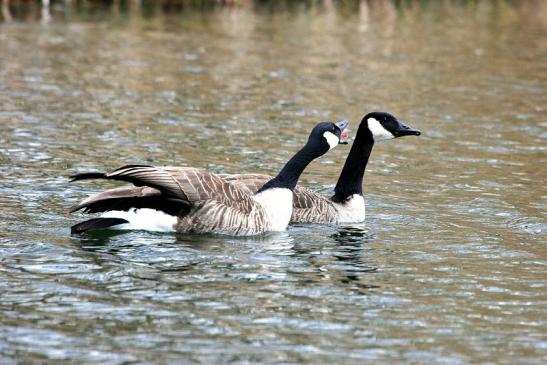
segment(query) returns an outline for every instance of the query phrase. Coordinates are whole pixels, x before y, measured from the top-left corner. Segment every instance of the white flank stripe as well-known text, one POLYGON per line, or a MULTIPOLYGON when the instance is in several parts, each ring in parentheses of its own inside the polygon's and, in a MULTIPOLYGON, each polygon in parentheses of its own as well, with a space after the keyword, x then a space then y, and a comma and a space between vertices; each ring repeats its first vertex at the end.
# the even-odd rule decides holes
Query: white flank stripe
POLYGON ((111 229, 128 230, 143 230, 161 232, 174 232, 175 230, 174 226, 177 222, 177 217, 169 215, 163 212, 152 209, 144 208, 142 209, 133 209, 129 211, 112 211, 106 212, 100 216, 102 217, 109 218, 121 218, 129 221, 129 223, 112 226, 111 229))
POLYGON ((393 139, 394 135, 383 127, 379 121, 374 118, 369 118, 368 121, 368 127, 372 134, 375 141, 380 141, 384 140, 393 139))

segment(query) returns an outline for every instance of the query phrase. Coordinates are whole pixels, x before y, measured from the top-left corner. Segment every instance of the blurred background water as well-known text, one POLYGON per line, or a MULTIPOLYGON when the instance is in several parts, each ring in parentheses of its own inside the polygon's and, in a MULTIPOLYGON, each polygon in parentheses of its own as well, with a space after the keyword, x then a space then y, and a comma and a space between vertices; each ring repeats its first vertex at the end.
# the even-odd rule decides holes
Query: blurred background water
MULTIPOLYGON (((0 363, 157 364, 208 363, 543 364, 547 362, 546 220, 547 2, 541 1, 104 1, 24 2, 1 1, 0 43, 0 363), (376 144, 365 178, 367 224, 344 227, 297 225, 283 233, 245 239, 210 236, 183 236, 137 232, 115 235, 69 236, 69 226, 82 218, 66 213, 69 206, 110 183, 68 184, 67 176, 77 172, 110 169, 129 163, 188 165, 226 173, 255 172, 274 174, 305 140, 309 129, 318 121, 350 118, 354 132, 363 114, 375 110, 390 111, 424 134, 376 144)), ((311 165, 300 182, 329 195, 349 149, 341 146, 311 165)))

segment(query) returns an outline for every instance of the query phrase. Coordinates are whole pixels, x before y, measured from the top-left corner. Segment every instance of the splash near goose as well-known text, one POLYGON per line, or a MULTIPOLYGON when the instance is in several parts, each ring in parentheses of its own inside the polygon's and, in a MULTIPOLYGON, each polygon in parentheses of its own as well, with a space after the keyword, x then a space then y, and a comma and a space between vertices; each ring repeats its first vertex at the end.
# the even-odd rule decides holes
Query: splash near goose
MULTIPOLYGON (((331 224, 352 223, 357 223, 365 220, 365 203, 362 189, 364 173, 375 142, 411 135, 419 136, 421 132, 408 126, 389 113, 383 112, 375 112, 365 115, 360 124, 354 141, 336 185, 333 196, 329 198, 297 185, 294 190, 293 212, 290 222, 301 223, 331 224)), ((242 175, 223 175, 223 179, 245 186, 254 192, 271 177, 266 175, 254 174, 244 174, 242 175)))
POLYGON ((145 165, 127 165, 108 173, 95 172, 78 174, 71 177, 72 181, 94 179, 116 180, 132 183, 133 185, 108 190, 93 196, 72 207, 69 212, 102 213, 101 217, 88 220, 77 224, 71 227, 71 233, 81 233, 98 229, 141 229, 155 231, 172 231, 182 233, 214 233, 238 236, 255 235, 270 231, 280 231, 286 229, 292 214, 293 191, 303 170, 315 159, 326 153, 337 145, 344 142, 341 137, 348 123, 345 121, 340 123, 323 122, 316 125, 311 132, 306 145, 290 159, 277 176, 265 180, 263 184, 252 191, 244 185, 225 179, 221 175, 190 167, 157 167, 145 165))

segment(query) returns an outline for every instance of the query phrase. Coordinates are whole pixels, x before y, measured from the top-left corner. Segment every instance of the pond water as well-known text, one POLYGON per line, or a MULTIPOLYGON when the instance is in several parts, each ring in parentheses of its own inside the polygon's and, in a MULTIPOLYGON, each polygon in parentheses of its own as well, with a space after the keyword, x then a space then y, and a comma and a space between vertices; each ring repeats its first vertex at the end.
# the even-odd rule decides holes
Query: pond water
MULTIPOLYGON (((0 363, 172 364, 185 363, 326 363, 546 364, 547 358, 546 136, 547 132, 547 3, 539 1, 480 1, 244 2, 235 6, 158 5, 140 8, 138 2, 96 6, 91 2, 53 3, 48 13, 29 3, 2 6, 0 43, 0 363), (390 111, 424 133, 419 137, 407 137, 375 145, 365 178, 366 224, 343 227, 294 225, 285 232, 246 239, 136 232, 114 235, 70 236, 69 227, 83 217, 68 214, 68 207, 89 194, 114 185, 107 182, 68 183, 68 176, 77 172, 113 169, 127 163, 189 165, 226 173, 255 172, 274 174, 303 143, 316 121, 350 118, 354 132, 363 114, 375 110, 390 111)), ((349 149, 341 146, 311 165, 300 182, 329 195, 349 149)))

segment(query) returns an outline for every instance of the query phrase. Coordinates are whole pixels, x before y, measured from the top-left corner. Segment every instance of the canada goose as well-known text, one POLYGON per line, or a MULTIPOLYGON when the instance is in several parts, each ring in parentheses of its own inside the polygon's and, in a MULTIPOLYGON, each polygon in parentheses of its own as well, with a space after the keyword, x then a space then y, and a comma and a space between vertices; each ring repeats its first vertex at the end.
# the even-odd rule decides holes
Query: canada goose
MULTIPOLYGON (((422 132, 407 126, 391 114, 384 112, 375 112, 365 115, 360 124, 354 141, 336 185, 333 196, 329 198, 297 185, 293 191, 294 197, 291 222, 302 223, 334 224, 345 223, 355 223, 365 221, 365 204, 362 192, 363 177, 373 146, 375 142, 409 135, 419 136, 422 132)), ((251 190, 254 191, 271 177, 266 175, 254 174, 245 174, 243 175, 221 175, 225 180, 246 186, 251 190)))
POLYGON ((71 233, 80 233, 90 230, 111 227, 115 229, 140 229, 156 231, 175 231, 181 233, 214 233, 232 235, 254 235, 269 231, 282 231, 288 226, 292 212, 293 191, 302 172, 311 161, 343 142, 341 136, 348 123, 344 121, 337 124, 329 122, 320 123, 313 128, 305 146, 290 159, 276 177, 266 180, 259 189, 252 191, 243 185, 224 180, 221 176, 200 169, 188 167, 156 167, 144 165, 127 165, 108 173, 85 173, 72 176, 72 181, 91 179, 106 179, 132 182, 134 186, 111 189, 88 198, 70 209, 71 213, 84 208, 84 213, 103 213, 101 217, 88 220, 74 225, 71 229, 71 233))

